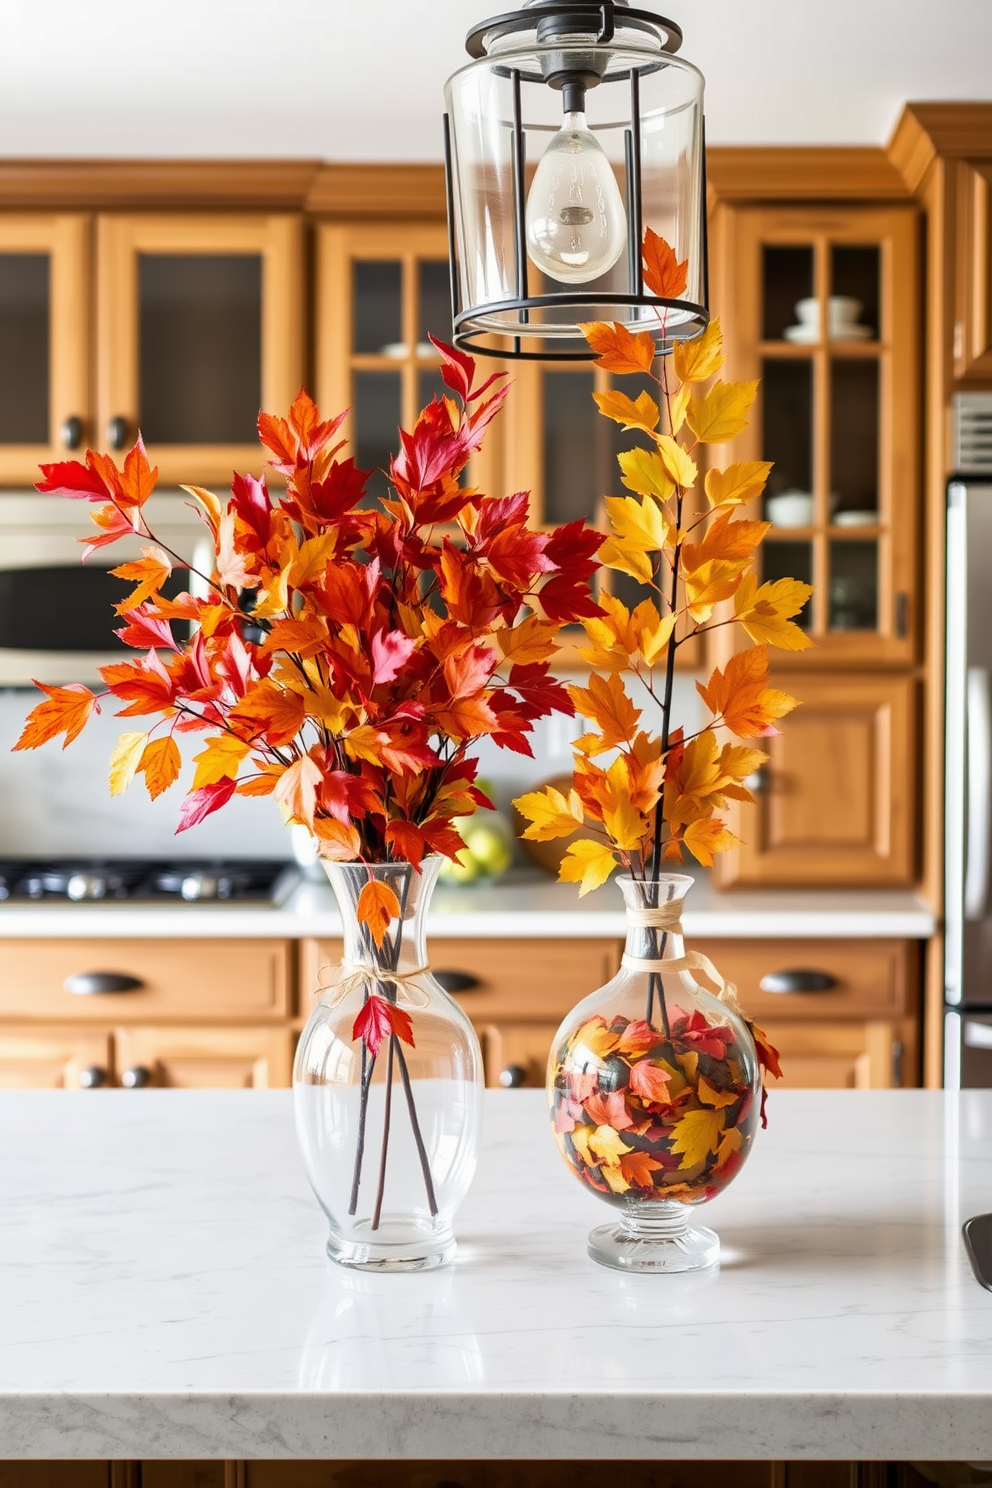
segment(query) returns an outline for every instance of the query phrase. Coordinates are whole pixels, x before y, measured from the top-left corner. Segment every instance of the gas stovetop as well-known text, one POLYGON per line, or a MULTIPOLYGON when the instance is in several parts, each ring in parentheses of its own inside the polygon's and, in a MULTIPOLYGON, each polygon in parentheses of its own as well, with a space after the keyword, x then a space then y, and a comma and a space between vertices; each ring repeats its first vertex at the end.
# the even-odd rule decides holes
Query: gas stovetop
POLYGON ((294 864, 272 860, 204 860, 88 859, 41 860, 0 858, 0 900, 20 901, 121 902, 281 902, 297 880, 299 871, 294 864))

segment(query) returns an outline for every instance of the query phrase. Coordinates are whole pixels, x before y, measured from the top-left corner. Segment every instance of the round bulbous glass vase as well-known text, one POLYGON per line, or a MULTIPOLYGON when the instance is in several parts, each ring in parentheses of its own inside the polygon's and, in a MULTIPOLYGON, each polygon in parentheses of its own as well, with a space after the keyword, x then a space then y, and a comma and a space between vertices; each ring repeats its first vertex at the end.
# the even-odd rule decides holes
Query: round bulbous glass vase
POLYGON ((307 1176, 329 1223, 328 1256, 344 1265, 366 1270, 393 1271, 423 1270, 449 1263, 457 1250, 451 1222, 473 1179, 480 1137, 483 1082, 479 1042, 468 1017, 429 972, 424 921, 441 860, 426 858, 419 872, 407 864, 324 863, 342 915, 344 942, 342 964, 333 970, 298 1043, 293 1075, 296 1129, 307 1176), (377 944, 371 929, 358 918, 358 897, 371 882, 388 885, 400 906, 377 944))
POLYGON ((628 935, 621 967, 614 979, 574 1007, 555 1035, 549 1062, 548 1088, 555 1141, 575 1176, 614 1211, 611 1221, 594 1229, 589 1236, 589 1256, 602 1264, 626 1272, 679 1272, 699 1270, 719 1262, 719 1239, 711 1229, 689 1223, 694 1208, 719 1194, 738 1172, 750 1149, 760 1112, 760 1073, 754 1043, 731 987, 718 996, 702 987, 691 973, 697 969, 720 985, 719 975, 699 953, 686 952, 680 919, 681 905, 693 879, 675 874, 652 880, 618 879, 627 905, 628 935))

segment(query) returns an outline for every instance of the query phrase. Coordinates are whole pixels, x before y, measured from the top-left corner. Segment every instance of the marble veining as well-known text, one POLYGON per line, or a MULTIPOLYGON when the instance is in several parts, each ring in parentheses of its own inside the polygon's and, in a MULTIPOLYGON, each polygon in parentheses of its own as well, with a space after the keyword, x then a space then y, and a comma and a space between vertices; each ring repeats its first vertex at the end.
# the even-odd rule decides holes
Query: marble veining
POLYGON ((487 1092, 485 1145, 476 1182, 458 1218, 459 1258, 449 1270, 411 1277, 355 1275, 323 1259, 324 1225, 296 1157, 289 1092, 102 1092, 0 1093, 0 1456, 308 1457, 399 1456, 992 1458, 992 1295, 974 1283, 959 1235, 963 1219, 992 1207, 992 1092, 777 1092, 769 1099, 770 1122, 738 1180, 705 1211, 724 1244, 721 1269, 694 1277, 625 1277, 596 1267, 585 1255, 585 1234, 606 1210, 565 1171, 549 1137, 541 1092, 487 1092))

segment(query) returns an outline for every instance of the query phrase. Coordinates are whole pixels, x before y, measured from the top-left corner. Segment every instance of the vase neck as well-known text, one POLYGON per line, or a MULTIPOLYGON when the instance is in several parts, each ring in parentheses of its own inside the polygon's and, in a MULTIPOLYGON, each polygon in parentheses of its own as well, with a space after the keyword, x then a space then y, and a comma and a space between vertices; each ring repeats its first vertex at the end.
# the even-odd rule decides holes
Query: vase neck
POLYGON ((627 909, 627 928, 625 955, 637 960, 674 960, 684 955, 684 942, 681 921, 682 906, 692 879, 687 876, 674 874, 644 881, 623 877, 619 881, 627 909))
POLYGON ((324 867, 338 903, 342 921, 345 961, 377 971, 412 972, 427 966, 426 916, 441 860, 437 856, 423 860, 419 873, 408 863, 373 864, 324 862, 324 867), (378 945, 369 927, 358 919, 358 901, 363 889, 372 881, 387 885, 394 893, 400 908, 399 916, 392 917, 381 941, 378 945))

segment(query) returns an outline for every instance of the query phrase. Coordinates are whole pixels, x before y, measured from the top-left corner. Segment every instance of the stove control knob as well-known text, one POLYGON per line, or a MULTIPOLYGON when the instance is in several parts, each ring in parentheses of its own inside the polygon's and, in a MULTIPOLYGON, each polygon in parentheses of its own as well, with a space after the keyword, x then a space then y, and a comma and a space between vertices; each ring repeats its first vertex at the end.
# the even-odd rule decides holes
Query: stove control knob
POLYGON ((152 1082, 152 1073, 146 1066, 137 1065, 129 1069, 125 1070, 121 1076, 121 1084, 128 1089, 138 1089, 148 1087, 152 1082))
POLYGON ((216 877, 209 873, 195 873, 184 876, 180 886, 180 893, 183 901, 192 902, 205 899, 212 899, 218 897, 218 885, 216 877))
POLYGON ((519 1088, 525 1085, 527 1074, 526 1068, 518 1064, 510 1064, 499 1073, 499 1084, 505 1088, 519 1088))
POLYGON ((88 1089, 95 1089, 104 1086, 107 1082, 107 1072, 99 1066, 90 1066, 80 1071, 78 1081, 81 1088, 88 1089))
POLYGON ((72 874, 66 882, 66 893, 69 899, 75 901, 102 899, 106 892, 107 883, 105 877, 80 872, 72 874))

